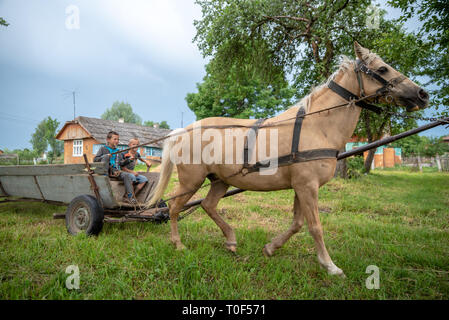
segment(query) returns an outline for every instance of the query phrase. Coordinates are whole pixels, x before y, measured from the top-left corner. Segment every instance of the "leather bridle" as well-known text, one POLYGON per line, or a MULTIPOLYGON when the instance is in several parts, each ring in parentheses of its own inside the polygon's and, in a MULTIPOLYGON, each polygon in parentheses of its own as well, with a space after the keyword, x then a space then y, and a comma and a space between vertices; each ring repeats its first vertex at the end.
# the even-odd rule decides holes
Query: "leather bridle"
POLYGON ((383 86, 377 90, 375 95, 378 99, 378 97, 385 96, 387 102, 392 102, 393 97, 389 94, 394 87, 406 79, 404 75, 399 76, 389 80, 384 79, 381 75, 369 68, 367 66, 362 60, 356 59, 355 67, 354 70, 356 74, 360 90, 360 97, 366 97, 364 87, 362 76, 362 72, 371 78, 381 83, 383 86))

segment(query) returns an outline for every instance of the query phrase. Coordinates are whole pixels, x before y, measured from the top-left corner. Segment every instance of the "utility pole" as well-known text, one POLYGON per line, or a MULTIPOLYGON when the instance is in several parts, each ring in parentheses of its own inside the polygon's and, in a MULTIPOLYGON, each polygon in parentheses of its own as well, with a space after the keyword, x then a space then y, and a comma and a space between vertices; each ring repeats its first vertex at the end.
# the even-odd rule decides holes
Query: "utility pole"
POLYGON ((183 112, 181 112, 181 128, 185 127, 183 125, 183 112))
POLYGON ((76 110, 75 105, 75 91, 72 91, 73 99, 74 114, 73 120, 74 118, 75 120, 75 108, 76 110))

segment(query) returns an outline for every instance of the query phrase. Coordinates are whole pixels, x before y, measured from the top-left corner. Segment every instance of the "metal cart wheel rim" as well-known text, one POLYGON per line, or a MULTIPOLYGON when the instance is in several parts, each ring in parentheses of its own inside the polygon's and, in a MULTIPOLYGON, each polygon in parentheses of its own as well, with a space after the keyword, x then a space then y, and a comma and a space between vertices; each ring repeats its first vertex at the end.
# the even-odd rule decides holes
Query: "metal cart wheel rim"
POLYGON ((90 212, 88 208, 82 204, 81 204, 75 208, 72 212, 70 220, 71 225, 78 231, 84 231, 88 229, 90 223, 91 217, 91 216, 90 212))

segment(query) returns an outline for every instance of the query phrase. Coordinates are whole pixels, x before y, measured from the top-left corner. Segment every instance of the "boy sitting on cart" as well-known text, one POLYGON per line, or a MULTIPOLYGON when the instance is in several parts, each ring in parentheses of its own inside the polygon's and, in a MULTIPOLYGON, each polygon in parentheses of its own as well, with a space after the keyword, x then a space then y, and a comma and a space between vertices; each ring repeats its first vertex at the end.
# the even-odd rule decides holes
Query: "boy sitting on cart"
POLYGON ((153 165, 147 160, 143 159, 137 150, 137 146, 139 145, 139 140, 136 138, 134 138, 129 140, 128 146, 131 148, 128 153, 124 154, 123 159, 124 160, 120 162, 120 166, 122 170, 122 174, 128 174, 133 183, 137 183, 135 191, 136 196, 140 192, 148 181, 148 180, 145 176, 141 175, 134 171, 136 165, 138 160, 146 164, 148 169, 153 165))
POLYGON ((107 142, 106 146, 102 146, 97 153, 94 159, 94 162, 102 162, 108 164, 108 172, 110 177, 115 177, 119 179, 124 181, 126 191, 126 195, 123 200, 133 205, 137 205, 137 201, 134 196, 133 183, 134 180, 129 173, 120 171, 120 163, 123 163, 124 159, 124 153, 115 153, 121 151, 117 148, 119 141, 119 134, 114 131, 110 131, 107 135, 106 142, 107 142))

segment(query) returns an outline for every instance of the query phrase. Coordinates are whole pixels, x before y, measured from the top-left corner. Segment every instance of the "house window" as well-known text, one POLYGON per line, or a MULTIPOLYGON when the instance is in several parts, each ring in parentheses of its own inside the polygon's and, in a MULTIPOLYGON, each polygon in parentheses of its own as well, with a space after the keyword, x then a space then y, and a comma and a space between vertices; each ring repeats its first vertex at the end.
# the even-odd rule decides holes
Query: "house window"
POLYGON ((74 157, 78 157, 83 155, 83 140, 73 140, 73 155, 74 157))
POLYGON ((162 157, 162 150, 158 148, 152 148, 152 156, 162 157))

